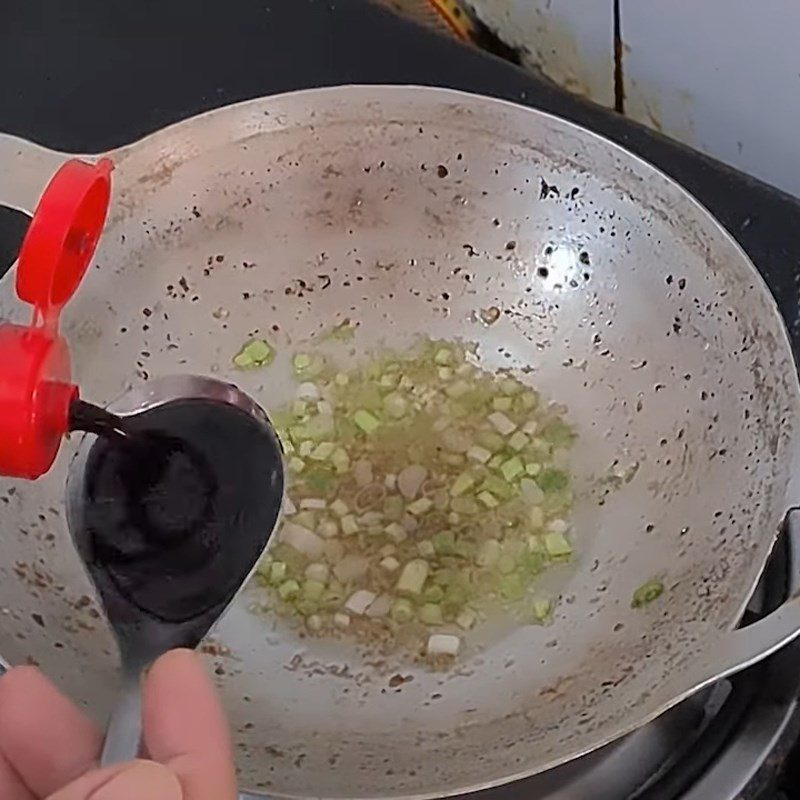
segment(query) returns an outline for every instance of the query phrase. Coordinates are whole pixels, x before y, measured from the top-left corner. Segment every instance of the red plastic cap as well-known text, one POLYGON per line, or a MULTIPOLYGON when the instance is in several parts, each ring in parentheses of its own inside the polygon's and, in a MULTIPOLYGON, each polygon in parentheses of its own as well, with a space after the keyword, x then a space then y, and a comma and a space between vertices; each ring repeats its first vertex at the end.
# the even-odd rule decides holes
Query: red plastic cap
POLYGON ((0 474, 34 479, 46 472, 55 460, 62 437, 68 431, 69 407, 79 390, 71 382, 70 358, 67 344, 58 334, 59 313, 75 292, 89 266, 103 228, 109 205, 111 161, 104 159, 94 165, 76 159, 65 163, 53 177, 42 195, 22 246, 17 267, 16 287, 19 298, 35 307, 31 327, 0 323, 0 474))

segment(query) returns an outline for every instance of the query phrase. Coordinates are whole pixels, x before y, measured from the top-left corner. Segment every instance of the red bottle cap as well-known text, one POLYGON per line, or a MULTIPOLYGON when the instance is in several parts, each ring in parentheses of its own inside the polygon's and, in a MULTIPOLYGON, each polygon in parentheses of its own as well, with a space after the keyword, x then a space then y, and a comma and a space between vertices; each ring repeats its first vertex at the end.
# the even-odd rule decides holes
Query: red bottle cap
POLYGON ((68 430, 70 404, 78 394, 78 387, 72 384, 68 345, 58 332, 59 314, 77 289, 92 259, 106 218, 110 195, 110 174, 114 165, 106 158, 93 165, 76 159, 66 162, 51 179, 40 200, 21 248, 16 273, 16 288, 19 298, 35 308, 30 327, 0 323, 0 475, 34 479, 45 473, 54 461, 62 438, 68 430))

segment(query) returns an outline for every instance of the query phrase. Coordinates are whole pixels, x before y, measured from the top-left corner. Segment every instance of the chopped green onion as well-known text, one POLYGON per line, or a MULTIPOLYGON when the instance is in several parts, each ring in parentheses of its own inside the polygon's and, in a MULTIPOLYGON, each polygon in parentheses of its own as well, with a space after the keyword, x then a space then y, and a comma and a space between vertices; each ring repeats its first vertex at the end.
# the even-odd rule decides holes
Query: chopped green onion
POLYGON ((564 533, 555 533, 551 532, 544 535, 544 545, 547 552, 551 557, 556 558, 566 557, 571 555, 573 551, 572 547, 563 534, 564 533))
POLYGON ((499 505, 499 501, 488 491, 483 491, 477 494, 477 499, 480 501, 488 508, 497 508, 499 505))
POLYGON ((499 469, 508 483, 524 472, 524 465, 520 458, 515 456, 502 464, 499 469))
POLYGON ((410 622, 414 617, 414 609, 411 603, 407 599, 401 598, 394 601, 390 611, 390 617, 400 624, 404 624, 410 622))
POLYGON ((368 434, 374 433, 380 426, 380 421, 371 413, 364 409, 359 409, 353 416, 353 422, 363 431, 368 434))
POLYGON ((502 596, 507 600, 514 601, 521 600, 525 595, 525 588, 519 575, 512 573, 503 576, 499 582, 499 589, 502 596))
POLYGON ((559 491, 567 487, 569 482, 568 476, 563 471, 556 469, 545 469, 537 476, 537 482, 541 489, 546 493, 559 491))
POLYGON ((329 459, 337 448, 336 444, 332 442, 322 442, 315 446, 310 455, 311 460, 324 461, 329 459))
POLYGON ((291 579, 282 583, 278 588, 278 593, 282 600, 286 601, 298 595, 300 591, 300 584, 295 580, 291 579))
POLYGON ((358 532, 359 528, 358 524, 353 514, 348 514, 341 518, 340 524, 343 532, 346 535, 352 535, 358 532))
POLYGON ((441 606, 433 603, 424 603, 419 610, 419 617, 420 621, 427 625, 442 625, 444 622, 441 606))
POLYGON ((312 362, 311 355, 301 353, 295 355, 293 359, 293 367, 296 374, 300 374, 310 366, 312 362))
POLYGON ((325 584, 322 582, 314 580, 307 580, 302 587, 302 595, 305 599, 312 600, 319 600, 322 596, 325 590, 325 584))
POLYGON ((434 360, 437 365, 444 366, 452 364, 454 360, 452 349, 443 347, 438 350, 434 356, 434 360))
POLYGON ((273 348, 264 340, 253 340, 246 344, 238 354, 234 357, 233 361, 236 366, 243 369, 253 368, 268 365, 274 360, 275 352, 273 348))
POLYGON ((457 497, 463 494, 474 485, 475 481, 474 477, 469 472, 464 472, 459 475, 450 487, 450 493, 453 497, 457 497))
POLYGON ((634 592, 631 605, 634 608, 640 608, 650 603, 660 597, 664 590, 664 586, 662 582, 657 580, 649 580, 636 589, 634 592))
POLYGON ((406 508, 409 513, 415 516, 419 516, 429 511, 433 506, 433 500, 427 497, 422 497, 408 504, 406 508))
POLYGON ((339 474, 346 472, 350 466, 350 459, 345 449, 341 447, 337 447, 331 455, 330 460, 339 474))
MULTIPOLYGON (((488 475, 482 484, 481 489, 486 490, 490 492, 497 497, 503 500, 508 500, 513 496, 514 490, 508 481, 494 475, 488 475)), ((512 464, 511 470, 515 469, 512 464)), ((502 470, 503 465, 500 466, 502 470)))
POLYGON ((286 579, 287 571, 287 563, 276 561, 271 564, 269 576, 269 581, 274 585, 280 585, 286 579))
POLYGON ((550 620, 552 616, 552 602, 549 600, 535 600, 532 605, 532 617, 535 622, 541 624, 550 620))
MULTIPOLYGON (((573 499, 565 454, 574 437, 558 407, 539 403, 538 395, 505 370, 493 375, 466 360, 478 353, 455 343, 426 340, 405 353, 390 352, 345 372, 317 352, 295 353, 291 365, 298 379, 293 398, 271 414, 283 447, 288 480, 282 527, 257 569, 259 588, 275 600, 271 608, 298 621, 307 635, 345 635, 367 643, 393 636, 396 643, 416 647, 420 635, 428 637, 428 653, 438 667, 448 665, 461 646, 460 638, 440 629, 470 631, 483 617, 477 609, 497 604, 525 622, 551 620, 550 601, 533 601, 529 594, 539 574, 572 555, 568 522, 573 499)), ((267 353, 257 346, 235 361, 240 368, 251 368, 267 353)), ((347 320, 339 328, 348 339, 355 327, 347 320)))

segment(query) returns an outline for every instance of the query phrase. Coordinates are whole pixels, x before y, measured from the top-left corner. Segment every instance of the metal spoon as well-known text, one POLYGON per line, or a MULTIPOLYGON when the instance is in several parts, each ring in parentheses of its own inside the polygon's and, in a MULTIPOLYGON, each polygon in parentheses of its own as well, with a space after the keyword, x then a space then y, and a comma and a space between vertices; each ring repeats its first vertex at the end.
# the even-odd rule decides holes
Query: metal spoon
POLYGON ((206 377, 182 376, 157 379, 129 393, 108 409, 120 419, 100 421, 115 434, 107 438, 85 436, 67 479, 67 518, 72 538, 98 593, 119 646, 123 677, 121 694, 109 722, 100 763, 105 765, 137 758, 141 745, 141 674, 158 656, 175 647, 196 647, 229 606, 250 577, 277 524, 283 495, 283 472, 280 444, 263 410, 236 387, 206 377), (152 492, 148 483, 135 508, 127 504, 131 491, 151 472, 159 477, 158 487, 179 486, 186 502, 176 503, 175 491, 152 492))

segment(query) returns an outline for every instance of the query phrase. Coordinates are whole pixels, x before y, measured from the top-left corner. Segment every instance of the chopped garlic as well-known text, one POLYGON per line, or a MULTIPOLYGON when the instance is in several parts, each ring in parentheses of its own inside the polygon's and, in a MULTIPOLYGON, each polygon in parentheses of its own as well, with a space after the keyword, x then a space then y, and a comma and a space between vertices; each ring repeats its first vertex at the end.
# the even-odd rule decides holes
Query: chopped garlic
POLYGON ((406 533, 406 529, 398 522, 390 522, 383 530, 386 535, 394 542, 401 543, 404 539, 408 538, 408 533, 406 533))
POLYGON ((567 522, 563 519, 557 518, 549 522, 548 527, 548 532, 556 534, 564 534, 569 530, 569 526, 567 522))
POLYGON ((484 464, 488 462, 492 456, 491 452, 485 448, 477 445, 472 445, 467 452, 467 457, 480 463, 484 464))
POLYGON ((330 510, 335 514, 340 517, 347 515, 349 511, 348 505, 340 499, 335 499, 330 505, 330 510))
POLYGON ((477 620, 477 614, 472 608, 465 608, 456 618, 456 622, 462 629, 467 630, 473 627, 473 626, 477 620))
POLYGON ((400 567, 400 563, 397 559, 392 556, 387 556, 379 562, 381 567, 388 572, 394 572, 400 567))
POLYGON ((326 508, 327 504, 325 500, 320 498, 303 498, 300 502, 300 508, 304 510, 321 510, 326 508))
POLYGON ((429 637, 427 645, 427 653, 430 655, 444 655, 453 656, 457 655, 460 645, 460 637, 448 634, 434 634, 429 637))
POLYGON ((516 430, 517 425, 502 412, 495 412, 488 415, 487 419, 500 434, 504 436, 508 436, 516 430))
POLYGON ((418 594, 421 592, 429 571, 429 566, 427 562, 421 559, 414 559, 406 564, 403 569, 397 584, 398 591, 410 594, 418 594))
POLYGON ((288 495, 285 495, 283 499, 282 508, 283 514, 287 516, 295 514, 298 511, 294 503, 288 495))
POLYGON ((388 615, 394 602, 391 596, 387 594, 381 594, 370 604, 366 611, 366 616, 373 618, 382 617, 388 615))
POLYGON ((318 581, 322 583, 326 583, 328 579, 330 571, 328 565, 317 562, 309 564, 306 568, 305 573, 306 578, 310 580, 318 581))
POLYGON ((311 530, 292 522, 286 521, 281 530, 280 537, 281 541, 289 545, 299 552, 315 560, 321 558, 324 552, 324 540, 311 530))
POLYGON ((296 392, 296 397, 301 400, 313 400, 315 401, 319 399, 320 395, 318 387, 313 383, 309 382, 305 382, 298 385, 296 392))
POLYGON ((321 631, 322 627, 322 618, 318 615, 314 614, 309 616, 306 620, 306 623, 309 629, 315 632, 321 631))
POLYGON ((349 615, 341 612, 336 612, 333 616, 333 622, 335 626, 342 629, 347 628, 350 624, 350 619, 349 615))
POLYGON ((376 599, 377 595, 369 590, 361 589, 353 593, 344 605, 345 609, 356 615, 363 615, 372 602, 376 599))
POLYGON ((317 527, 317 532, 324 538, 329 539, 337 536, 339 532, 339 525, 333 520, 323 520, 317 527))

